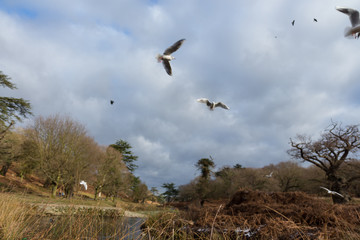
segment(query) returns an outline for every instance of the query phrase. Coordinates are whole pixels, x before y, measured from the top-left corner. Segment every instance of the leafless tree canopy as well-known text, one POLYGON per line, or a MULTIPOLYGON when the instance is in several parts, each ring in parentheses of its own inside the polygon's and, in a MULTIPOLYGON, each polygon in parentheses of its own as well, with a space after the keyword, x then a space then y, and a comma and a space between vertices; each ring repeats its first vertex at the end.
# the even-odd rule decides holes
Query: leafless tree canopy
POLYGON ((297 135, 296 140, 290 139, 290 141, 292 148, 287 152, 294 158, 309 162, 320 168, 326 172, 331 172, 332 169, 338 169, 342 163, 354 156, 355 153, 359 150, 360 144, 360 137, 359 130, 357 125, 351 125, 346 127, 342 127, 341 124, 336 123, 332 123, 332 125, 322 134, 320 140, 314 141, 309 137, 302 135, 297 135))
POLYGON ((344 127, 341 124, 333 122, 325 131, 317 141, 313 141, 311 138, 304 135, 298 135, 295 140, 290 139, 291 148, 288 152, 291 156, 297 159, 314 164, 317 167, 323 170, 326 174, 327 178, 331 184, 332 191, 342 191, 346 186, 350 179, 346 180, 339 176, 338 170, 340 169, 340 166, 356 157, 356 154, 360 146, 360 135, 358 125, 352 125, 344 127))

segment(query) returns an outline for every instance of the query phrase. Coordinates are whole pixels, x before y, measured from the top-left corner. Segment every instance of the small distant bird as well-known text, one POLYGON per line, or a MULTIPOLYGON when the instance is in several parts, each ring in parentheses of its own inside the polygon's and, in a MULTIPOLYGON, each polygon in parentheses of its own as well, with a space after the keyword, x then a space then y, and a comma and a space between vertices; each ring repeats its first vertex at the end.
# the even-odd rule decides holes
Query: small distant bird
POLYGON ((110 104, 113 105, 114 103, 114 101, 112 100, 110 100, 110 104))
POLYGON ((86 182, 82 180, 80 183, 80 185, 83 185, 85 189, 86 191, 87 189, 87 183, 86 182))
POLYGON ((172 76, 172 71, 170 63, 171 60, 176 59, 171 54, 179 49, 185 40, 186 39, 182 39, 176 42, 171 46, 164 51, 163 55, 159 54, 158 54, 156 58, 157 58, 158 62, 162 62, 165 69, 168 74, 168 75, 172 76))
POLYGON ((266 175, 267 178, 271 178, 273 173, 272 171, 270 174, 266 175))
POLYGON ((327 191, 328 194, 342 196, 340 197, 344 198, 344 196, 337 192, 333 191, 330 190, 324 187, 319 187, 327 191))
POLYGON ((201 103, 205 103, 210 109, 210 110, 214 110, 215 107, 221 107, 228 110, 231 109, 228 106, 221 102, 216 102, 218 103, 212 102, 211 103, 208 99, 204 98, 201 98, 196 100, 201 103))
POLYGON ((313 19, 314 22, 318 22, 316 18, 313 19))
POLYGON ((291 22, 292 24, 293 27, 295 23, 295 20, 294 20, 291 22))
POLYGON ((349 16, 349 17, 352 27, 349 27, 345 28, 345 37, 352 35, 355 35, 355 39, 358 35, 359 37, 360 28, 360 24, 359 13, 357 10, 349 8, 343 7, 338 7, 337 5, 336 10, 337 10, 349 16))

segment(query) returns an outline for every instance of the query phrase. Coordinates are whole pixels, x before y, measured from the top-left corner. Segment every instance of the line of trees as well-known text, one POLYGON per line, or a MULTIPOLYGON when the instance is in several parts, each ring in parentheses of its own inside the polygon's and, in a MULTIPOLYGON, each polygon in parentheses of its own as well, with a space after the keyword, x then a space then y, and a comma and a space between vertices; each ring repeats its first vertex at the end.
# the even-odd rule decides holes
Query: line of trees
MULTIPOLYGON (((202 201, 212 199, 230 198, 240 189, 249 189, 270 192, 283 192, 300 191, 320 196, 329 196, 326 192, 320 189, 320 185, 331 189, 331 183, 328 181, 326 173, 314 165, 307 167, 302 167, 297 161, 281 162, 275 165, 271 164, 262 168, 247 168, 236 166, 227 166, 223 167, 216 172, 212 166, 208 169, 211 177, 206 181, 202 173, 187 184, 179 186, 177 190, 179 193, 171 198, 183 201, 202 201)), ((348 161, 348 164, 342 166, 339 170, 338 174, 349 179, 355 179, 346 187, 346 192, 353 197, 360 197, 360 180, 356 177, 360 172, 360 161, 352 159, 348 161)))
POLYGON ((60 188, 66 197, 71 197, 75 191, 79 190, 81 180, 85 180, 95 191, 95 200, 100 192, 114 199, 119 196, 138 201, 142 201, 146 198, 148 193, 147 186, 137 177, 133 173, 135 164, 133 162, 138 158, 132 154, 130 144, 123 140, 117 142, 122 144, 123 148, 114 148, 116 144, 106 147, 98 145, 87 133, 84 126, 68 117, 56 115, 45 118, 41 116, 37 117, 32 124, 24 129, 16 131, 10 131, 6 136, 6 141, 12 141, 12 148, 9 152, 11 153, 3 164, 9 165, 16 163, 18 173, 22 178, 29 174, 33 173, 45 180, 45 187, 49 187, 53 196, 56 195, 60 188), (124 161, 124 156, 132 159, 132 161, 124 161), (131 172, 127 164, 131 163, 131 172), (127 153, 123 155, 123 150, 127 153))

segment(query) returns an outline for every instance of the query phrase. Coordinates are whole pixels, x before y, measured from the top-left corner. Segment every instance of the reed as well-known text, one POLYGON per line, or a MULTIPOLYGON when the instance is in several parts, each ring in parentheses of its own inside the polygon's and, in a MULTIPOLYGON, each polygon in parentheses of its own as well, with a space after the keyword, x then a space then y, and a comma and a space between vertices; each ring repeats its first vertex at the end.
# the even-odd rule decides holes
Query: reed
POLYGON ((85 209, 70 207, 62 209, 61 215, 57 216, 50 216, 46 215, 43 209, 14 198, 10 195, 2 195, 0 199, 0 239, 33 239, 60 239, 58 240, 72 239, 140 239, 141 236, 139 231, 140 222, 130 223, 124 220, 123 216, 114 212, 110 214, 106 211, 99 209, 92 208, 92 209, 87 208, 85 209), (135 227, 130 224, 135 224, 135 227))

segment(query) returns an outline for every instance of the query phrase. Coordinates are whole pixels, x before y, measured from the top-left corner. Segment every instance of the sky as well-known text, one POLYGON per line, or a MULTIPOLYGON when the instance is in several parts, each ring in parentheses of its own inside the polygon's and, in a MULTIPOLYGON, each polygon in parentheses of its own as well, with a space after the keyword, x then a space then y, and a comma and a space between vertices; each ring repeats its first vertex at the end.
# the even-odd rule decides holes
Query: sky
POLYGON ((173 183, 177 186, 186 184, 200 174, 195 165, 199 159, 212 157, 217 169, 238 164, 244 167, 258 168, 292 159, 286 152, 290 149, 289 140, 299 134, 306 134, 316 139, 333 120, 346 125, 359 124, 360 110, 360 53, 360 40, 344 37, 344 29, 351 25, 348 16, 334 9, 336 5, 360 9, 360 3, 355 0, 293 0, 229 0, 225 1, 211 0, 204 1, 196 0, 104 0, 51 1, 37 0, 0 0, 0 71, 9 76, 19 89, 15 90, 0 89, 1 96, 20 97, 30 101, 34 116, 16 125, 27 127, 36 116, 65 115, 84 125, 89 135, 102 145, 112 144, 121 139, 127 141, 132 147, 133 154, 139 157, 135 174, 150 187, 160 188, 163 183, 173 183), (171 62, 173 76, 167 75, 162 65, 155 57, 182 37, 187 40, 173 55, 176 59, 171 62), (212 101, 221 101, 229 106, 230 110, 219 108, 211 111, 196 99, 205 97, 212 101))

